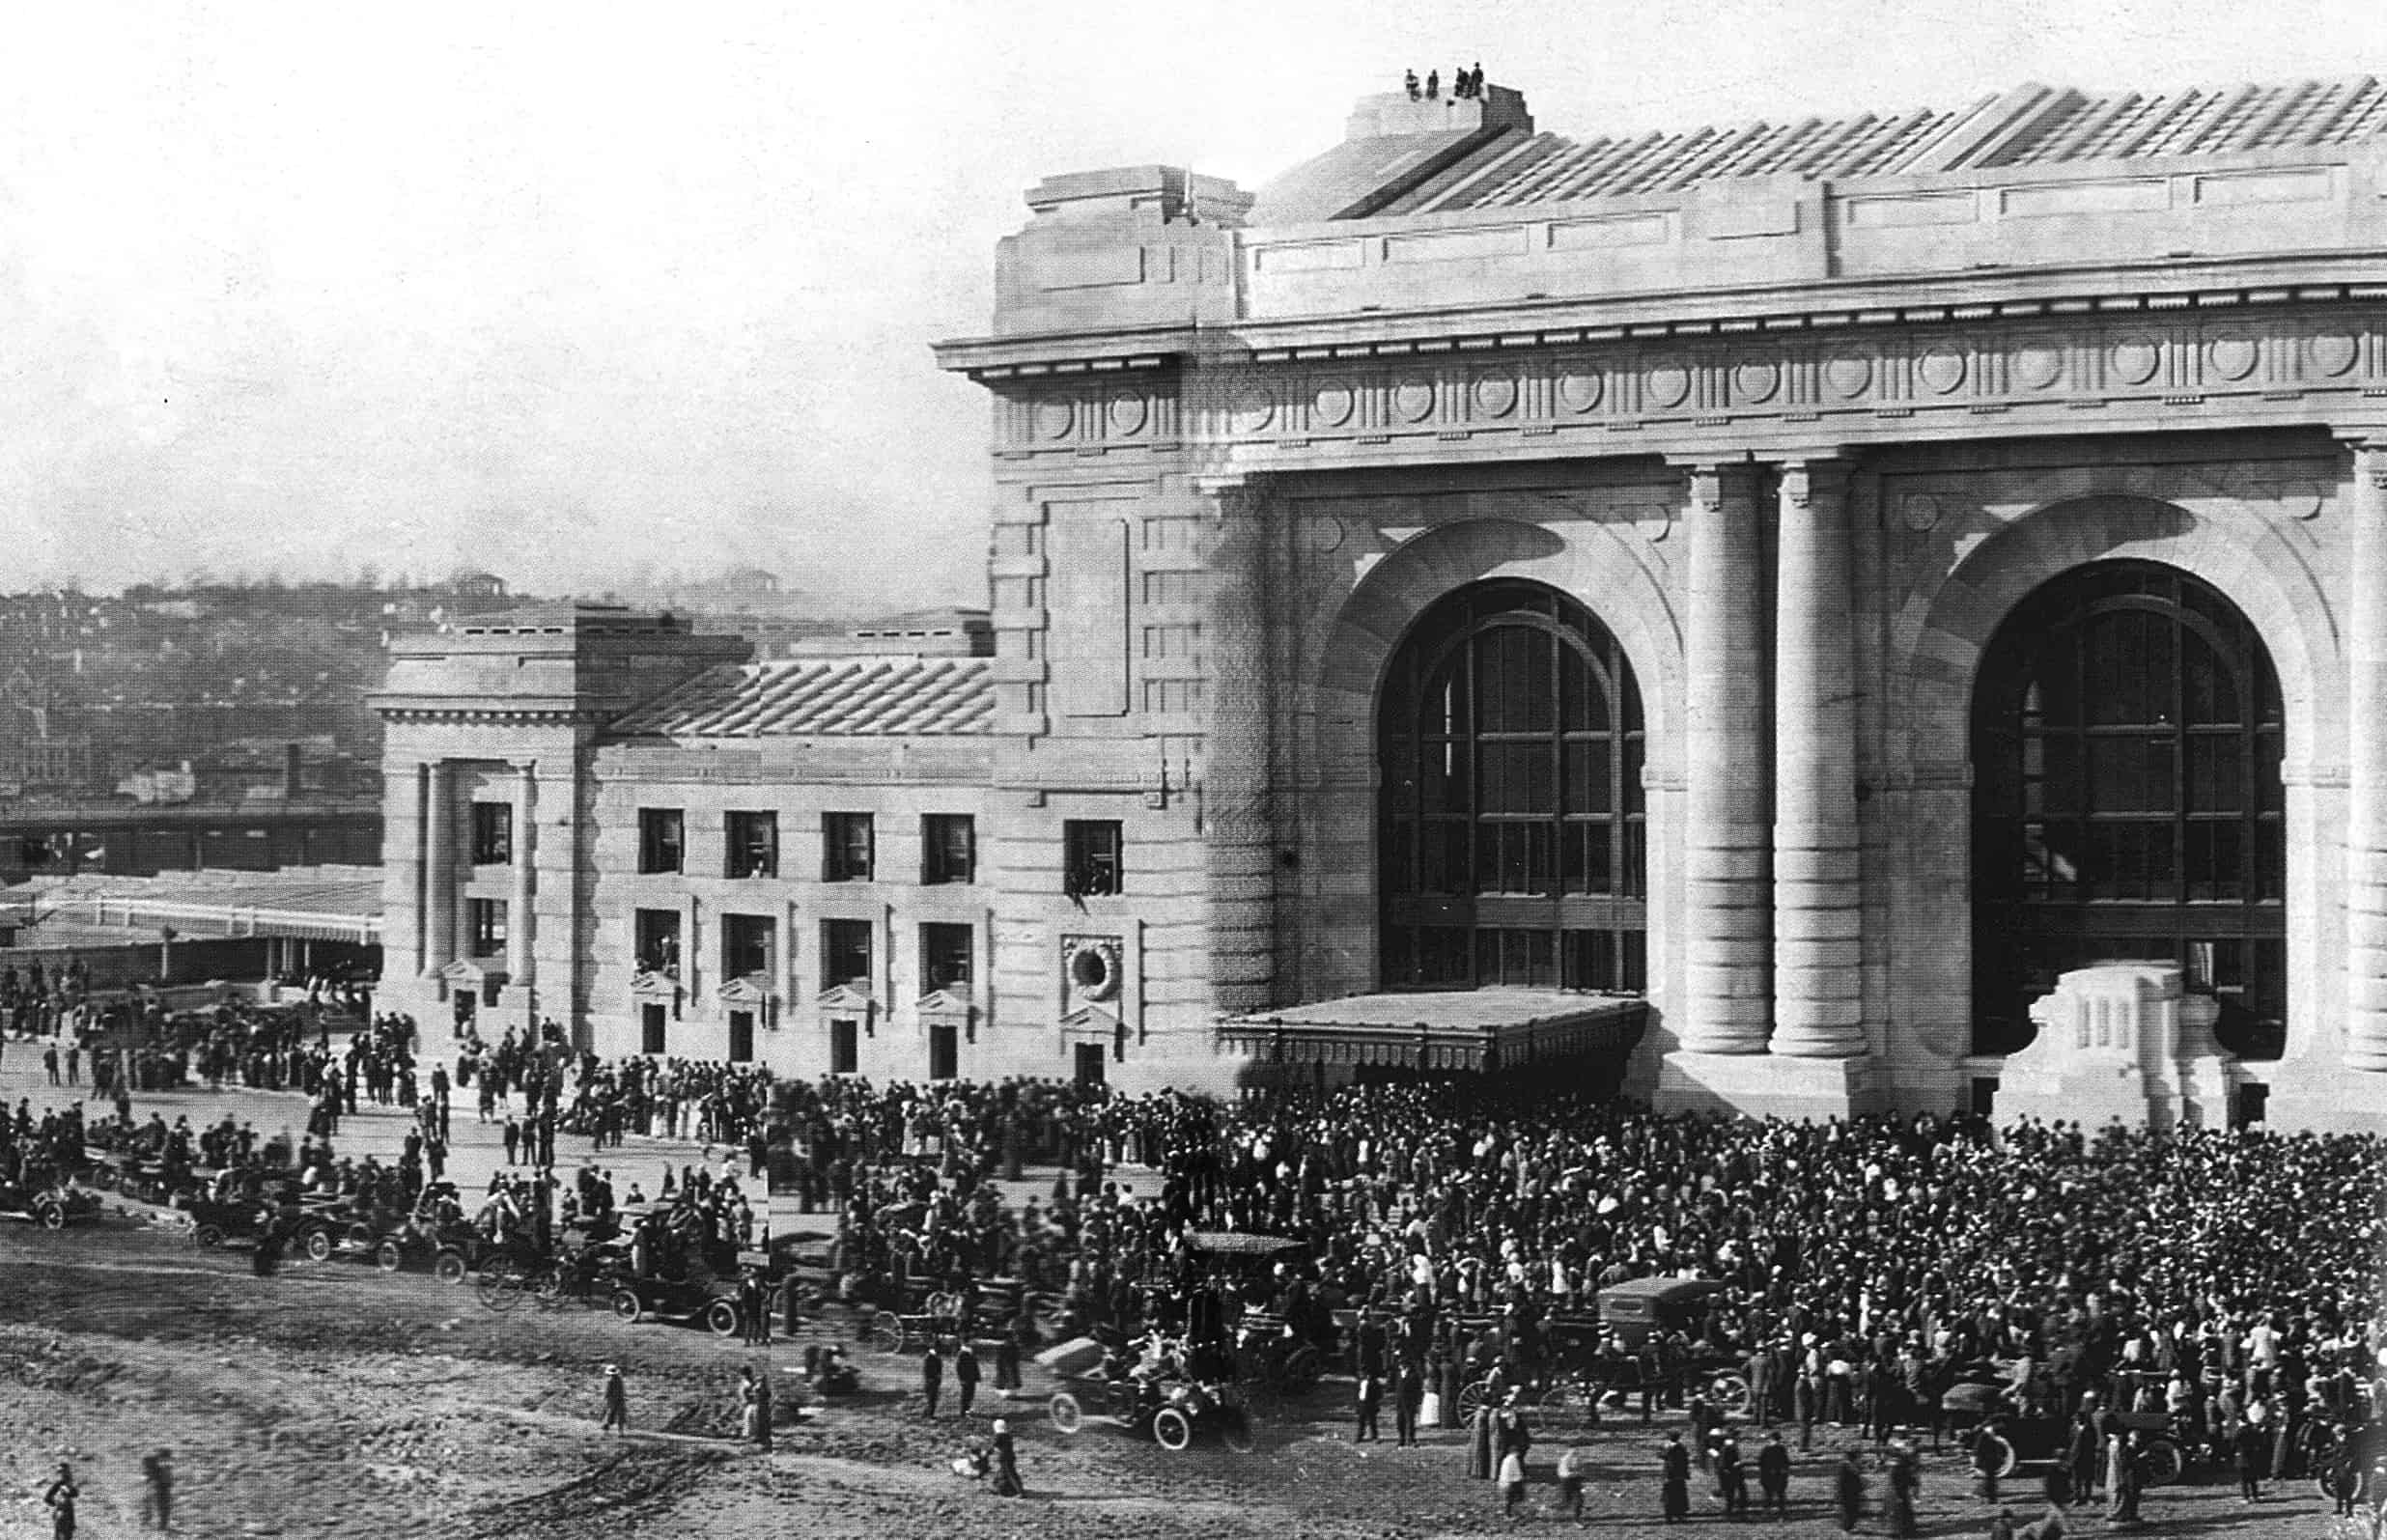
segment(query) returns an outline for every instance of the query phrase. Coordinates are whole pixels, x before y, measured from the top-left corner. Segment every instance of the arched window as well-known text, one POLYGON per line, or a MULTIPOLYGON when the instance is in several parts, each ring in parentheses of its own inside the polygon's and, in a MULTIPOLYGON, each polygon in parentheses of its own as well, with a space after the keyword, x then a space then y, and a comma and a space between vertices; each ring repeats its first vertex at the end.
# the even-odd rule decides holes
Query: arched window
POLYGON ((2110 561, 2077 569, 2037 589, 2003 623, 1983 657, 1973 717, 1975 1042, 1978 1052, 2009 1052, 2031 1040, 2028 1004, 2052 988, 2059 972, 2108 959, 2177 962, 2191 990, 2212 994, 2223 1008, 2218 1032, 2225 1046, 2246 1057, 2277 1057, 2283 1042, 2286 1005, 2281 696, 2275 673, 2256 630, 2220 592, 2182 572, 2147 561, 2110 561))
POLYGON ((1639 991, 1645 987, 1645 824, 1642 781, 1644 748, 1641 699, 1630 667, 1615 641, 1583 605, 1546 585, 1496 579, 1452 592, 1420 618, 1393 658, 1378 706, 1383 979, 1387 988, 1445 989, 1498 985, 1639 991))

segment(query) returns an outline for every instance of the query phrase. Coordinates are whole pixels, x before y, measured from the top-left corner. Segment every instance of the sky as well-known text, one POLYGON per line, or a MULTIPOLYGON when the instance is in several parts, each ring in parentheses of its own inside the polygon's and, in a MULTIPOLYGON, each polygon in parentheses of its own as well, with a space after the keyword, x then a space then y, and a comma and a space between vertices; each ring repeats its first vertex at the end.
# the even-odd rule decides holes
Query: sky
POLYGON ((527 593, 587 592, 762 566, 838 610, 983 602, 989 407, 980 388, 936 371, 929 344, 987 329, 996 241, 1025 222, 1024 189, 1058 172, 1160 160, 1252 186, 1335 143, 1358 97, 1480 59, 1490 81, 1523 91, 1541 128, 1576 135, 1965 102, 2023 81, 2144 90, 2387 71, 2387 4, 1867 0, 1242 0, 1160 7, 1030 0, 552 5, 75 4, 14 11, 0 72, 0 590, 236 576, 431 578, 485 568, 527 593))

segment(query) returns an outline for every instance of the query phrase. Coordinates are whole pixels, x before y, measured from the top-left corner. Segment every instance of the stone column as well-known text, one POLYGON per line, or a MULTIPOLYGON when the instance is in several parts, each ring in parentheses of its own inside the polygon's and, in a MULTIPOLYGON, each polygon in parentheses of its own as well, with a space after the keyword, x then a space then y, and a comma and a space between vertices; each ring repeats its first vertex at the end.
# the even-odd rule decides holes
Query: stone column
POLYGON ((532 876, 536 834, 534 764, 527 762, 517 764, 517 792, 513 816, 512 885, 508 912, 507 970, 509 985, 523 992, 522 1000, 527 1007, 532 974, 533 886, 532 876))
POLYGON ((456 864, 453 771, 444 761, 435 761, 426 766, 427 782, 423 861, 425 875, 422 934, 425 938, 425 972, 435 971, 455 958, 456 864))
POLYGON ((1863 1053, 1861 945, 1862 924, 1857 807, 1851 562, 1846 466, 1831 460, 1789 461, 1783 468, 1779 500, 1776 613, 1773 871, 1774 1053, 1805 1057, 1847 1057, 1863 1053))
POLYGON ((1677 1028, 1682 1050, 1752 1055, 1765 1051, 1768 1037, 1771 916, 1762 546, 1754 465, 1709 464, 1693 468, 1686 520, 1690 563, 1686 650, 1688 679, 1685 1003, 1677 1028))
POLYGON ((1276 975, 1276 851, 1271 754, 1276 694, 1270 664, 1268 507, 1264 495, 1239 482, 1204 484, 1217 521, 1208 543, 1208 602, 1204 612, 1203 634, 1208 672, 1201 774, 1203 847, 1207 866, 1209 967, 1213 1009, 1222 1013, 1249 1012, 1270 1006, 1276 975))
POLYGON ((2387 1072, 2387 433, 2359 439, 2353 444, 2353 537, 2346 569, 2352 591, 2347 610, 2349 793, 2345 841, 2346 971, 2345 1062, 2351 1070, 2387 1072))

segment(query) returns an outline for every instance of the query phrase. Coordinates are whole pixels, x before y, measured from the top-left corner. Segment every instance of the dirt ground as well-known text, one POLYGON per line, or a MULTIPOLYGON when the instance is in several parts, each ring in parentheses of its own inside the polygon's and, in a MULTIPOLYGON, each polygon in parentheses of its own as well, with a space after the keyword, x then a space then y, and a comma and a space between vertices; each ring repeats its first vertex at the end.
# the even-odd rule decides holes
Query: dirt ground
MULTIPOLYGON (((866 1390, 761 1454, 730 1440, 739 1366, 764 1360, 790 1382, 801 1365, 802 1341, 755 1351, 669 1325, 628 1326, 583 1307, 490 1313, 467 1288, 331 1261, 258 1279, 240 1251, 198 1251, 177 1228, 124 1210, 98 1225, 50 1236, 14 1224, 0 1231, 0 1537, 49 1535, 40 1497, 56 1461, 71 1461, 83 1489, 82 1536, 134 1534, 144 1524, 140 1457, 166 1446, 177 1470, 175 1528, 188 1534, 545 1540, 603 1534, 682 1537, 1137 1536, 1139 1540, 1402 1540, 1577 1526, 1555 1514, 1555 1441, 1535 1446, 1529 1516, 1506 1522, 1491 1484, 1467 1480, 1462 1435, 1434 1432, 1415 1450, 1349 1442, 1348 1382, 1330 1379, 1304 1413, 1272 1423, 1250 1454, 1201 1442, 1178 1455, 1099 1424, 1065 1439, 1044 1418, 1041 1381, 1010 1412, 1028 1497, 1002 1500, 946 1469, 968 1432, 986 1433, 988 1405, 966 1430, 947 1402, 937 1423, 922 1419, 915 1367, 856 1347, 866 1390), (619 1439, 597 1429, 602 1364, 624 1366, 634 1433, 619 1439)), ((2277 1487, 2259 1507, 2240 1504, 2233 1480, 2219 1474, 2148 1495, 2141 1533, 2224 1537, 2346 1536, 2307 1483, 2277 1487)), ((1675 1532, 1655 1521, 1657 1452, 1664 1430, 1632 1423, 1583 1438, 1593 1464, 1583 1527, 1624 1540, 1675 1532)), ((1951 1455, 1926 1464, 1922 1532, 1935 1536, 1982 1534, 1988 1515, 1951 1455)), ((1820 1536, 1837 1533, 1827 1511, 1834 1441, 1798 1464, 1791 1522, 1754 1521, 1752 1532, 1820 1536)), ((848 1323, 835 1316, 808 1328, 808 1338, 849 1340, 848 1323)), ((200 1117, 205 1097, 151 1101, 200 1117)), ((1701 1493, 1699 1523, 1724 1522, 1701 1493)))

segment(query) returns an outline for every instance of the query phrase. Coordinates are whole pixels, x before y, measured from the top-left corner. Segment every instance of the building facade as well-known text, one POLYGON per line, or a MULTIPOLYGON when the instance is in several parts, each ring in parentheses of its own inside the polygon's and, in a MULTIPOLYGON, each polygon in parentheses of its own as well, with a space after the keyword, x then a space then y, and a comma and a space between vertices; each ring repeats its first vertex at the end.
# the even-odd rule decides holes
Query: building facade
POLYGON ((614 639, 584 632, 577 677, 619 689, 506 725, 455 662, 401 649, 389 698, 391 979, 562 1019, 601 1050, 738 1053, 741 1012, 790 1070, 1068 1074, 1207 1086, 1609 1056, 1627 1086, 1666 1104, 1801 1114, 1979 1105, 2004 1078, 2058 1099, 2082 1076, 2144 1088, 2157 1116, 2387 1125, 2387 91, 2365 81, 2114 98, 2030 86, 1952 111, 1582 142, 1537 132, 1518 95, 1362 100, 1344 142, 1253 194, 1165 166, 1055 176, 999 252, 993 329, 938 350, 993 398, 992 657, 883 661, 844 713, 772 712, 772 692, 828 690, 825 660, 741 664, 676 635, 599 670, 614 639), (459 861, 464 806, 507 788, 559 819, 505 879, 459 861), (460 943, 501 896, 534 930, 494 993, 460 943), (925 882, 929 815, 971 820, 972 881, 925 882), (803 871, 733 875, 764 811, 803 871), (637 829, 677 806, 684 870, 654 873, 637 829), (959 943, 930 925, 970 926, 968 992, 943 985, 959 943), (400 906, 433 918, 407 953, 400 906))

